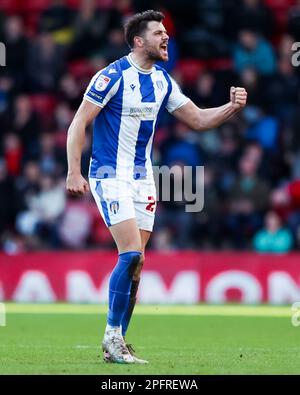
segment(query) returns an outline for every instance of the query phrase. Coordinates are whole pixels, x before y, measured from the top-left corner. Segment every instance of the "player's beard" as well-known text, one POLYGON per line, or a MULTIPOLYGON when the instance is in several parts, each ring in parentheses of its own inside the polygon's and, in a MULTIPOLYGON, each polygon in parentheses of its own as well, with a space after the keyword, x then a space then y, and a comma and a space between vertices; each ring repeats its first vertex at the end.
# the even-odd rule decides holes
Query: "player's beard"
POLYGON ((145 51, 146 55, 149 60, 154 62, 159 61, 168 61, 168 52, 166 49, 166 53, 165 56, 161 53, 161 48, 159 47, 158 49, 150 46, 151 45, 147 45, 145 51))

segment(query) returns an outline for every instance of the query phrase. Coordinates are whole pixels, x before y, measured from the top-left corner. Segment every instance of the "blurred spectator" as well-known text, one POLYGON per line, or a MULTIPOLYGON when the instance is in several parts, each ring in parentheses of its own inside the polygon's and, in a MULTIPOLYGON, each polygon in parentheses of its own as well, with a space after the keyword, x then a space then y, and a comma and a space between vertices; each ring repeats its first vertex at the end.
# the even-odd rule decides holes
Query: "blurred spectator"
POLYGON ((271 37, 274 32, 274 19, 271 10, 265 5, 263 0, 243 0, 238 2, 234 2, 234 6, 230 9, 233 13, 231 20, 235 28, 236 32, 246 29, 252 30, 257 32, 269 38, 271 37))
POLYGON ((6 17, 6 16, 2 10, 0 10, 0 40, 3 41, 5 40, 3 40, 4 34, 4 28, 6 17))
POLYGON ((151 244, 155 250, 162 251, 166 251, 173 250, 175 249, 173 245, 172 244, 172 237, 171 232, 168 228, 164 228, 162 229, 158 229, 154 232, 152 240, 152 244, 151 244))
POLYGON ((70 43, 73 37, 73 30, 72 26, 73 20, 73 14, 70 8, 65 4, 65 0, 52 0, 52 4, 50 4, 48 8, 44 10, 40 18, 40 23, 39 30, 42 32, 51 32, 53 37, 54 41, 61 44, 65 44, 70 43))
POLYGON ((71 74, 66 74, 61 78, 60 85, 60 93, 59 91, 61 101, 66 102, 70 105, 71 109, 75 111, 79 106, 82 100, 82 95, 81 88, 77 81, 75 79, 71 74))
POLYGON ((68 102, 62 102, 58 104, 56 108, 54 118, 55 116, 55 128, 58 132, 59 131, 67 132, 69 126, 74 116, 74 112, 71 110, 68 102))
POLYGON ((15 83, 18 87, 20 89, 24 88, 24 84, 26 77, 24 73, 24 66, 26 63, 28 52, 28 41, 24 34, 22 19, 18 16, 11 16, 7 18, 4 27, 4 35, 3 40, 5 44, 6 48, 6 65, 9 70, 10 75, 13 77, 15 83))
POLYGON ((276 151, 278 148, 279 140, 278 142, 279 134, 279 125, 278 120, 274 116, 266 114, 260 109, 257 107, 253 107, 249 106, 244 112, 244 115, 249 122, 249 126, 245 132, 245 136, 247 140, 259 142, 262 147, 269 150, 276 151))
POLYGON ((19 175, 20 174, 22 157, 23 155, 23 150, 19 139, 18 136, 12 133, 8 133, 4 138, 4 157, 8 174, 13 177, 15 177, 19 175))
POLYGON ((25 95, 21 95, 16 98, 14 104, 14 108, 11 117, 9 121, 11 129, 14 130, 21 140, 24 151, 24 158, 28 159, 36 157, 38 150, 38 139, 40 131, 40 127, 39 117, 33 109, 29 96, 25 95))
POLYGON ((59 237, 61 242, 63 246, 77 249, 86 247, 86 244, 90 236, 92 227, 93 219, 93 203, 88 195, 87 195, 82 198, 74 198, 70 197, 67 202, 63 215, 59 224, 58 231, 59 237))
POLYGON ((215 172, 211 167, 205 165, 203 185, 204 189, 204 207, 202 211, 194 214, 194 220, 192 234, 193 241, 195 246, 203 248, 221 248, 223 243, 224 236, 224 225, 222 220, 222 216, 224 207, 222 203, 219 189, 217 184, 217 180, 215 172))
POLYGON ((289 9, 288 14, 288 32, 293 36, 294 40, 299 41, 300 41, 300 1, 298 0, 297 0, 295 5, 289 9))
POLYGON ((18 213, 16 224, 18 231, 23 235, 28 237, 29 244, 31 241, 31 237, 35 237, 39 236, 40 240, 54 248, 59 246, 59 241, 57 232, 58 222, 65 209, 65 195, 64 180, 55 181, 49 174, 43 174, 40 179, 40 191, 35 195, 31 196, 28 200, 28 210, 18 213))
POLYGON ((6 164, 4 160, 0 157, 0 234, 6 230, 13 229, 13 225, 15 217, 16 193, 13 178, 8 174, 6 164))
POLYGON ((2 247, 4 253, 10 255, 15 255, 20 253, 24 253, 26 250, 24 239, 19 235, 15 234, 12 232, 8 231, 3 233, 0 238, 0 244, 2 247))
POLYGON ((291 120, 291 126, 289 130, 289 138, 287 142, 287 148, 292 152, 296 153, 300 152, 300 136, 299 132, 300 124, 300 116, 299 111, 300 107, 300 103, 298 101, 296 110, 291 120))
POLYGON ((254 159, 248 156, 245 156, 241 158, 239 165, 240 174, 236 181, 228 191, 229 205, 229 213, 226 220, 230 232, 231 232, 235 248, 245 248, 247 238, 255 232, 262 224, 262 215, 268 204, 268 195, 269 189, 266 183, 257 176, 257 168, 259 163, 254 159))
POLYGON ((33 161, 29 161, 24 164, 23 170, 21 175, 16 179, 16 190, 18 195, 17 206, 17 212, 26 210, 29 206, 32 198, 37 195, 40 189, 40 181, 41 175, 40 168, 37 162, 33 161))
POLYGON ((292 47, 292 46, 294 42, 295 41, 291 35, 285 34, 280 38, 280 39, 277 50, 279 59, 285 58, 286 59, 291 60, 292 54, 293 54, 292 47))
POLYGON ((262 107, 266 104, 265 95, 264 89, 262 89, 262 84, 261 77, 254 68, 246 67, 241 71, 240 76, 240 85, 244 87, 247 91, 248 95, 247 100, 248 105, 258 107, 262 107))
POLYGON ((222 126, 220 132, 220 136, 221 140, 220 145, 218 152, 218 155, 213 155, 209 162, 211 167, 212 165, 217 173, 218 177, 217 181, 220 189, 223 193, 227 193, 227 192, 234 182, 236 177, 236 169, 237 169, 240 156, 241 144, 240 138, 234 124, 228 122, 222 126))
POLYGON ((170 248, 190 248, 192 244, 191 234, 193 221, 193 213, 185 212, 185 205, 192 202, 187 200, 184 188, 185 184, 192 185, 192 179, 187 180, 191 174, 184 173, 184 163, 179 163, 173 162, 171 169, 173 175, 170 179, 168 184, 167 179, 163 179, 158 189, 159 193, 160 206, 158 212, 155 222, 155 232, 165 234, 166 230, 169 229, 170 243, 170 248))
POLYGON ((81 58, 90 56, 104 44, 105 44, 107 30, 109 26, 109 13, 104 10, 97 9, 95 0, 82 0, 78 11, 74 21, 74 40, 72 44, 72 48, 70 50, 71 54, 71 58, 81 58))
POLYGON ((44 133, 41 137, 40 141, 39 158, 39 167, 42 173, 51 175, 56 176, 63 175, 65 170, 64 165, 64 159, 61 152, 59 150, 56 145, 54 135, 49 133, 44 133))
POLYGON ((189 133, 188 127, 180 122, 176 122, 173 136, 166 140, 161 147, 162 159, 161 165, 165 165, 172 169, 173 175, 170 180, 170 187, 167 182, 162 182, 159 199, 163 199, 161 202, 161 206, 156 224, 158 232, 164 232, 166 228, 170 229, 171 244, 173 248, 182 248, 190 246, 192 242, 191 235, 192 226, 193 222, 191 213, 185 211, 185 205, 188 203, 186 194, 184 192, 184 185, 195 185, 196 179, 186 179, 193 176, 189 173, 184 173, 184 167, 192 167, 200 165, 202 162, 200 148, 193 142, 193 133, 189 133), (165 199, 168 195, 169 199, 165 199))
POLYGON ((116 28, 108 32, 105 43, 100 50, 96 51, 96 55, 101 55, 105 59, 108 64, 113 62, 117 59, 122 57, 128 54, 129 50, 127 45, 125 41, 123 30, 120 28, 116 28))
POLYGON ((200 150, 194 142, 193 139, 193 132, 190 132, 187 126, 180 122, 176 122, 174 132, 164 143, 160 148, 162 155, 162 165, 166 165, 171 167, 172 165, 180 163, 189 166, 194 166, 202 164, 200 150))
POLYGON ((286 253, 290 251, 293 243, 292 236, 291 232, 287 228, 283 228, 282 226, 280 217, 274 212, 268 212, 265 217, 265 228, 257 232, 254 237, 253 244, 256 251, 264 253, 286 253))
POLYGON ((5 114, 9 109, 9 104, 11 100, 12 90, 14 83, 14 82, 13 78, 8 75, 2 75, 4 76, 0 76, 0 121, 3 125, 5 118, 5 114))
POLYGON ((266 105, 274 115, 275 115, 288 126, 296 111, 299 94, 299 80, 296 74, 290 58, 283 57, 278 60, 278 72, 268 79, 264 86, 266 105))
POLYGON ((300 180, 296 180, 284 184, 272 191, 270 199, 273 210, 277 212, 281 217, 287 220, 288 227, 292 232, 295 239, 298 247, 300 247, 300 180))
POLYGON ((194 86, 187 90, 185 92, 190 99, 199 107, 204 108, 214 107, 218 105, 219 101, 218 95, 218 91, 215 89, 216 85, 216 80, 212 72, 206 71, 199 75, 199 77, 194 86))
POLYGON ((235 46, 233 54, 235 68, 238 72, 242 72, 246 68, 253 68, 260 74, 264 75, 268 75, 274 73, 276 69, 276 61, 274 53, 272 47, 269 42, 262 38, 258 36, 255 32, 248 30, 242 30, 239 34, 239 43, 235 46))
POLYGON ((41 33, 36 40, 31 44, 27 60, 28 74, 29 79, 28 86, 32 92, 54 92, 57 88, 57 82, 63 71, 64 61, 64 53, 63 48, 57 45, 54 41, 50 33, 41 33))

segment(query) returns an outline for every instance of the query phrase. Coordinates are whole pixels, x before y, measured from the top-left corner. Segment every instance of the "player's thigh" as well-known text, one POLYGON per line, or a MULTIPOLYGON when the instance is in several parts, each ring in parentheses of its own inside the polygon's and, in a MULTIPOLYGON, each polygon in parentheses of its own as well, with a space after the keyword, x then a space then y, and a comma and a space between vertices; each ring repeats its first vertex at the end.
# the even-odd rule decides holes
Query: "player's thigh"
POLYGON ((141 235, 140 234, 135 218, 130 218, 132 219, 125 220, 119 223, 113 225, 109 227, 109 229, 116 244, 118 249, 118 252, 121 253, 129 251, 142 251, 141 235))
POLYGON ((116 179, 104 179, 100 180, 90 178, 90 188, 100 213, 105 223, 109 229, 116 243, 119 253, 130 251, 141 251, 141 239, 138 227, 136 222, 134 205, 131 193, 130 184, 116 179))

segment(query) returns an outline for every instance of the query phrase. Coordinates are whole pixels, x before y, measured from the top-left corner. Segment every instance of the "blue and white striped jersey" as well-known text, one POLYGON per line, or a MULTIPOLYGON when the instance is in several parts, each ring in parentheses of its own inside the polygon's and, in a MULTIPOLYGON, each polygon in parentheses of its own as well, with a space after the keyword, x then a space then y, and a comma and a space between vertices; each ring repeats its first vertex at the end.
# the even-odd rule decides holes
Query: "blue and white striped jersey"
POLYGON ((123 178, 146 179, 152 177, 151 155, 154 132, 158 121, 165 108, 171 113, 190 100, 183 94, 177 84, 164 69, 156 65, 149 71, 141 69, 132 59, 130 54, 112 63, 104 69, 99 71, 92 79, 84 95, 85 99, 103 108, 95 119, 94 124, 92 153, 89 176, 95 178, 119 177, 123 178))

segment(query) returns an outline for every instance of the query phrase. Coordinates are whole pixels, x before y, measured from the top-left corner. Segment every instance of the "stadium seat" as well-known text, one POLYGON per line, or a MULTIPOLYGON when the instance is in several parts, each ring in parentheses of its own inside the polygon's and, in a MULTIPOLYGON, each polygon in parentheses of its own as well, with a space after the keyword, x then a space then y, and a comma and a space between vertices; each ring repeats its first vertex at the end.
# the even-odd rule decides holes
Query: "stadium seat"
POLYGON ((199 73, 203 71, 206 67, 205 62, 199 60, 193 59, 186 59, 182 60, 179 60, 176 67, 182 76, 184 83, 191 85, 196 81, 199 75, 199 73))
POLYGON ((25 2, 27 1, 20 2, 20 10, 25 13, 30 12, 34 12, 39 11, 39 12, 43 11, 47 8, 48 8, 51 3, 51 0, 32 0, 25 2))
POLYGON ((271 9, 277 24, 277 29, 279 32, 283 32, 285 30, 287 22, 288 10, 296 4, 296 0, 265 0, 265 5, 271 9))
POLYGON ((9 15, 13 14, 18 13, 19 10, 21 6, 20 4, 22 4, 17 0, 0 0, 0 10, 4 11, 6 15, 7 14, 9 15))
POLYGON ((232 60, 228 58, 215 58, 217 59, 201 60, 193 59, 189 59, 179 60, 177 64, 176 68, 180 73, 182 77, 185 84, 189 85, 193 85, 198 78, 200 73, 207 69, 215 71, 231 70, 233 67, 232 60))
POLYGON ((94 70, 92 65, 91 65, 89 61, 82 59, 83 60, 78 60, 70 62, 68 65, 68 69, 69 73, 73 75, 76 79, 78 79, 86 77, 90 77, 94 74, 94 70))
POLYGON ((220 58, 216 59, 212 59, 207 62, 208 63, 207 65, 208 69, 215 71, 232 70, 233 68, 233 63, 232 59, 226 58, 220 58))

